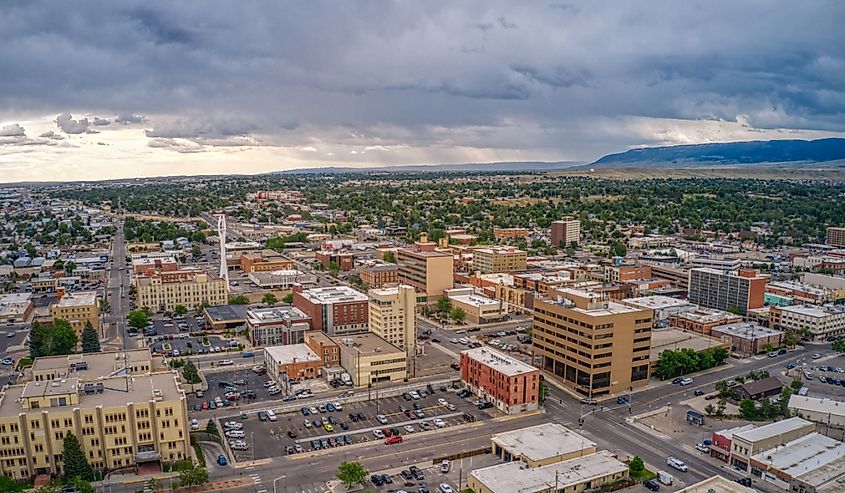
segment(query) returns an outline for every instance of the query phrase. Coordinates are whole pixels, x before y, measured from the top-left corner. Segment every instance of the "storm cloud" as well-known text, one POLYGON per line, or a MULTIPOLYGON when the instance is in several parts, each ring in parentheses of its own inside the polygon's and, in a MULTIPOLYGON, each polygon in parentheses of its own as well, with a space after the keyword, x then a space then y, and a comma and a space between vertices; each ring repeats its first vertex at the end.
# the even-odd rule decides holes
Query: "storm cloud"
POLYGON ((391 161, 458 159, 444 154, 448 147, 466 149, 465 158, 474 159, 473 148, 488 158, 505 149, 513 156, 586 160, 631 146, 733 139, 740 129, 845 133, 845 3, 836 0, 812 2, 722 1, 632 3, 619 1, 548 2, 470 1, 251 2, 247 4, 216 1, 90 1, 59 9, 50 1, 0 3, 0 67, 0 112, 22 121, 32 115, 57 114, 56 126, 70 137, 91 131, 114 132, 129 124, 144 124, 149 148, 196 152, 206 145, 254 145, 321 149, 340 146, 346 156, 374 156, 364 148, 416 149, 391 161))

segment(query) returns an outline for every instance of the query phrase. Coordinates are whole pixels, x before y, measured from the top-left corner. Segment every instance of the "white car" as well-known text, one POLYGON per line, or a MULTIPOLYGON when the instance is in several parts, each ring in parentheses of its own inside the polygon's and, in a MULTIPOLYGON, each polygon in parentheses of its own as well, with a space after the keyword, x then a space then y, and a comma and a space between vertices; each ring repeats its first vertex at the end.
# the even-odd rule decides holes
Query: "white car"
POLYGON ((449 403, 448 402, 446 406, 450 411, 454 411, 456 410, 456 406, 453 404, 449 403))
POLYGON ((281 393, 281 389, 277 387, 275 387, 267 390, 270 395, 276 395, 280 393, 281 393))
POLYGON ((197 419, 195 418, 191 420, 191 430, 199 430, 199 423, 197 419))
POLYGON ((384 433, 380 430, 379 429, 375 429, 372 433, 373 433, 374 437, 378 439, 382 439, 386 437, 385 436, 384 433))
POLYGON ((405 425, 403 426, 404 430, 408 433, 412 433, 416 431, 415 430, 413 426, 411 425, 405 425))
POLYGON ((313 406, 309 408, 309 412, 313 415, 319 414, 319 410, 317 409, 318 408, 313 406))
POLYGON ((263 385, 266 388, 268 388, 276 385, 274 381, 270 380, 266 381, 265 381, 263 385))
POLYGON ((433 421, 434 425, 439 428, 447 426, 446 425, 446 424, 442 419, 438 418, 434 418, 433 421))
POLYGON ((376 417, 377 421, 382 424, 387 424, 388 422, 388 421, 386 416, 382 414, 378 414, 376 417))
POLYGON ((440 398, 436 401, 442 406, 446 407, 448 403, 444 398, 440 398))
POLYGON ((306 419, 305 421, 304 419, 304 426, 307 428, 311 428, 312 426, 312 422, 310 420, 306 419))
POLYGON ((409 392, 409 393, 414 400, 418 400, 421 398, 418 392, 414 390, 413 390, 409 392))
POLYGON ((233 421, 229 421, 224 423, 223 424, 224 428, 229 429, 240 430, 243 428, 243 424, 239 422, 233 421))
POLYGON ((343 409, 342 404, 339 402, 334 402, 333 405, 336 411, 342 411, 343 409))
POLYGON ((688 469, 687 465, 682 461, 678 459, 673 457, 669 457, 666 464, 682 472, 686 472, 688 469))
POLYGON ((240 430, 230 430, 225 432, 225 436, 229 438, 244 438, 246 433, 240 430))
POLYGON ((217 364, 220 366, 230 366, 234 364, 234 361, 232 360, 222 360, 217 364))
POLYGON ((448 459, 444 459, 441 463, 441 473, 447 474, 450 471, 451 463, 448 459))
POLYGON ((697 443, 696 445, 696 449, 701 452, 705 453, 709 453, 710 451, 710 447, 702 443, 697 443))
POLYGON ((245 443, 239 443, 231 445, 231 448, 235 450, 239 450, 243 451, 248 450, 248 445, 245 443))
POLYGON ((271 410, 267 410, 266 413, 270 421, 273 422, 277 421, 277 415, 271 410))
POLYGON ((454 493, 454 489, 448 484, 442 482, 439 486, 439 490, 443 493, 454 493))

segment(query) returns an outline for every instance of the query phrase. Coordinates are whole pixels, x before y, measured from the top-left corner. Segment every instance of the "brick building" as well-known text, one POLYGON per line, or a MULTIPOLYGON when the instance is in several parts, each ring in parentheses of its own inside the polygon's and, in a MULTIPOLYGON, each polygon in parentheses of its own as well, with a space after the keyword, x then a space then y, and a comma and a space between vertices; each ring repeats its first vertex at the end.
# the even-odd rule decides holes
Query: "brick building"
POLYGON ((325 366, 338 366, 340 363, 340 352, 338 344, 322 332, 318 331, 310 331, 305 333, 304 337, 305 343, 314 353, 321 357, 325 366))
POLYGON ((363 267, 359 271, 359 275, 362 282, 369 288, 379 288, 393 286, 399 283, 398 279, 399 265, 392 263, 382 263, 363 267))
POLYGON ((567 217, 562 220, 552 222, 551 227, 551 243, 553 247, 568 246, 573 242, 578 243, 580 242, 580 221, 571 217, 567 217))
POLYGON ((500 352, 487 347, 482 347, 461 352, 460 363, 461 379, 474 394, 493 403, 498 409, 507 414, 514 414, 538 408, 539 400, 540 370, 500 352))
POLYGON ((332 262, 338 265, 341 271, 350 271, 354 266, 354 261, 352 253, 346 252, 324 251, 315 252, 315 259, 321 264, 323 268, 328 270, 332 262))
POLYGON ((321 331, 331 336, 357 333, 366 331, 368 326, 368 297, 364 294, 346 286, 337 286, 317 288, 305 290, 299 285, 293 285, 293 305, 310 317, 313 329, 321 331))

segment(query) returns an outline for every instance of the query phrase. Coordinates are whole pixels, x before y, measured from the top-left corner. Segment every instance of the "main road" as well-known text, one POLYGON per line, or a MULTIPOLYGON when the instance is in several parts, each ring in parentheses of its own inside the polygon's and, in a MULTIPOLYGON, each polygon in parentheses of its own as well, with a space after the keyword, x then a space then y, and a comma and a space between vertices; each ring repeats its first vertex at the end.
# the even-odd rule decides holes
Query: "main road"
POLYGON ((108 345, 122 347, 124 341, 128 341, 126 331, 126 318, 129 311, 129 277, 126 259, 127 252, 122 219, 115 217, 115 224, 116 231, 112 241, 111 256, 107 269, 106 301, 108 302, 108 309, 104 316, 104 327, 103 331, 108 345))

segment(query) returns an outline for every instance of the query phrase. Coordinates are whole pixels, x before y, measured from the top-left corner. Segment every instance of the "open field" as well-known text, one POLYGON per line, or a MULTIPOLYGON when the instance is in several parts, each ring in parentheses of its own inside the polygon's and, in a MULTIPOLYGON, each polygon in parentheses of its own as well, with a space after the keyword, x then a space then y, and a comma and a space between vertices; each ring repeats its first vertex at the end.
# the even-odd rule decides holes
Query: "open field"
POLYGON ((662 167, 633 167, 597 168, 591 172, 589 168, 569 169, 548 172, 549 176, 587 176, 599 178, 628 180, 661 178, 668 179, 701 178, 740 178, 763 179, 817 180, 845 182, 845 164, 833 165, 826 163, 821 167, 808 166, 770 166, 764 167, 757 165, 735 166, 699 167, 680 167, 676 168, 662 167))

